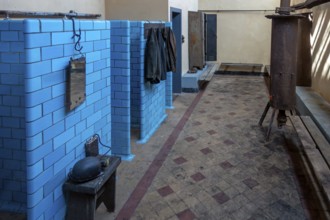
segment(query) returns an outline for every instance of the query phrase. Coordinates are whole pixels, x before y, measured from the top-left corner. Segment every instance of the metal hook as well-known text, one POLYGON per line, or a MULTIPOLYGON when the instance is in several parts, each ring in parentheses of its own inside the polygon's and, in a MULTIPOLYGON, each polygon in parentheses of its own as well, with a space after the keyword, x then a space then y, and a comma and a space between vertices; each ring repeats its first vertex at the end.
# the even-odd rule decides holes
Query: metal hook
POLYGON ((82 54, 81 51, 83 48, 84 47, 80 45, 81 37, 81 30, 79 27, 79 34, 76 33, 75 22, 73 16, 71 19, 73 23, 73 33, 74 33, 72 37, 73 40, 76 36, 78 38, 76 42, 74 47, 76 51, 77 51, 81 54, 82 54))

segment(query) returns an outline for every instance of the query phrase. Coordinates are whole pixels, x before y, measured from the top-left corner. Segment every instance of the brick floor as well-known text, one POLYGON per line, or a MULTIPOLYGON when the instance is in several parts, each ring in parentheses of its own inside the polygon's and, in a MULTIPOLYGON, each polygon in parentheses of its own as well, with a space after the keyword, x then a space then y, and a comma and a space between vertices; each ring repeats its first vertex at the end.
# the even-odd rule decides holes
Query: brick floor
POLYGON ((136 157, 132 162, 123 162, 117 171, 116 208, 115 213, 108 213, 102 204, 97 211, 96 220, 113 219, 124 220, 122 213, 130 211, 129 219, 205 219, 209 220, 228 219, 310 219, 310 203, 306 202, 306 196, 298 183, 297 177, 293 165, 290 147, 283 133, 291 130, 289 123, 284 130, 279 130, 274 126, 271 135, 271 141, 265 141, 265 133, 271 115, 267 115, 262 128, 257 125, 268 99, 263 78, 254 76, 215 76, 202 94, 183 93, 175 98, 174 105, 176 109, 168 111, 168 117, 148 143, 143 145, 136 144, 136 139, 132 141, 132 150, 136 157), (187 108, 191 113, 186 121, 179 126, 176 126, 182 118, 186 118, 187 108), (201 99, 197 103, 193 102, 199 94, 201 99), (154 176, 145 171, 155 170, 154 176), (134 204, 129 207, 124 204, 134 204), (130 198, 133 194, 137 196, 130 198))

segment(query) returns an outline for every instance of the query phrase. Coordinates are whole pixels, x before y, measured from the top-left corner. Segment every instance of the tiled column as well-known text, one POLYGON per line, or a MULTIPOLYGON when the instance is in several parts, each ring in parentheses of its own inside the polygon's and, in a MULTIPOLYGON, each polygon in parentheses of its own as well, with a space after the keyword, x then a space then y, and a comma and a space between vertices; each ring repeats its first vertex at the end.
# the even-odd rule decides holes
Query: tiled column
POLYGON ((10 21, 2 20, 0 23, 0 210, 15 212, 26 212, 26 156, 25 132, 24 85, 24 67, 25 57, 24 44, 23 21, 10 21))
POLYGON ((111 86, 112 108, 112 153, 118 155, 122 156, 123 159, 130 160, 134 157, 131 153, 130 142, 131 135, 130 128, 131 121, 130 102, 130 64, 130 21, 111 21, 111 36, 112 40, 111 43, 112 69, 111 86))

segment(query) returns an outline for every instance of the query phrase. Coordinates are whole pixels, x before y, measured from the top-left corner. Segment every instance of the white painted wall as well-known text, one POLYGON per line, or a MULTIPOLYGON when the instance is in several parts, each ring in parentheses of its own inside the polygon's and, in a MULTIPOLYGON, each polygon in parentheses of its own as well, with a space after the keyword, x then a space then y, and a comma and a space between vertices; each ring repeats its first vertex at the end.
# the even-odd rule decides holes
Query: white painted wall
MULTIPOLYGON (((273 10, 280 5, 280 0, 248 0, 199 0, 199 9, 202 10, 225 10, 225 11, 217 13, 218 21, 217 34, 218 38, 217 53, 218 61, 221 62, 246 63, 260 63, 266 65, 270 64, 271 25, 271 21, 264 16, 275 12, 259 11, 241 11, 244 10, 273 10)), ((217 12, 210 12, 214 14, 217 12)))
POLYGON ((105 17, 104 0, 55 0, 57 1, 51 0, 0 0, 0 10, 7 10, 30 11, 54 12, 69 12, 71 9, 79 13, 84 13, 101 14, 103 18, 105 17))
POLYGON ((330 3, 329 3, 313 8, 313 27, 311 44, 312 46, 312 57, 313 61, 312 68, 312 89, 321 94, 326 100, 330 102, 330 49, 330 22, 329 24, 330 16, 330 3))
POLYGON ((167 15, 168 2, 165 0, 140 0, 136 1, 130 0, 105 0, 105 4, 106 18, 113 20, 158 20, 167 21, 168 18, 167 15))

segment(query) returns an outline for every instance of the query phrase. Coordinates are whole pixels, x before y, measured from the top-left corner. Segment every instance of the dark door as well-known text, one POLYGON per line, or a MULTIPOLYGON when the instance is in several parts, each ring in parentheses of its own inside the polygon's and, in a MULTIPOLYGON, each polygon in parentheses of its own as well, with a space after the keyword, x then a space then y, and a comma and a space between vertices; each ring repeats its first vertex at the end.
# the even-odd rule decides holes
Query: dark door
POLYGON ((205 55, 206 61, 217 61, 217 15, 215 14, 206 14, 205 17, 205 40, 206 38, 205 45, 205 55))
POLYGON ((173 93, 181 93, 182 89, 182 14, 181 9, 171 8, 171 18, 173 31, 176 39, 176 53, 177 57, 176 64, 176 72, 173 73, 173 93))

